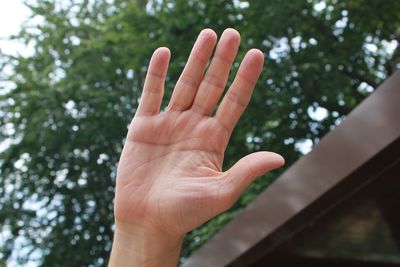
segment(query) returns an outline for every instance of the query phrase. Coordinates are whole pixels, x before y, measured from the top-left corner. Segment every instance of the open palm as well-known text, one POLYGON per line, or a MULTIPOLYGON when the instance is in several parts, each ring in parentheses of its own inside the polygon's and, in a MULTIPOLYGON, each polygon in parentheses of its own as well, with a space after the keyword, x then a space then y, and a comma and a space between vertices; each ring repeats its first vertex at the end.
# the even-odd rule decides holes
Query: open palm
POLYGON ((240 66, 235 79, 221 102, 215 115, 213 111, 224 90, 232 63, 236 55, 240 41, 239 33, 232 29, 225 30, 219 41, 213 58, 206 72, 206 65, 214 49, 217 37, 212 30, 206 29, 201 32, 196 42, 183 72, 177 83, 166 111, 160 113, 160 107, 163 96, 165 79, 170 55, 168 48, 160 48, 155 51, 151 59, 139 107, 131 124, 118 168, 115 207, 116 223, 125 227, 139 227, 170 232, 174 234, 181 235, 189 231, 230 207, 245 188, 258 176, 283 164, 283 157, 271 152, 259 152, 248 155, 235 164, 230 170, 223 172, 222 167, 224 153, 233 129, 248 103, 255 84, 263 67, 263 54, 254 48, 247 53, 240 66))

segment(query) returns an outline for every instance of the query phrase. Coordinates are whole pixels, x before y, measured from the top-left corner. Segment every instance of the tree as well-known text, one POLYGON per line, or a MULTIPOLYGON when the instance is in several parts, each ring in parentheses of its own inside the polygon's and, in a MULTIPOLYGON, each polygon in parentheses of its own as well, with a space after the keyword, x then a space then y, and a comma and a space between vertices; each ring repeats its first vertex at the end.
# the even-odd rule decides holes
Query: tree
MULTIPOLYGON (((234 27, 242 33, 242 45, 238 59, 249 48, 256 47, 266 52, 266 64, 249 108, 233 134, 225 160, 225 166, 229 168, 238 158, 255 150, 266 149, 284 154, 288 167, 301 155, 307 142, 316 143, 390 74, 400 67, 400 13, 400 3, 396 1, 368 1, 364 0, 344 1, 222 1, 135 1, 83 1, 39 0, 29 6, 34 15, 42 18, 42 22, 35 26, 26 25, 17 38, 34 44, 35 50, 31 56, 3 57, 2 63, 13 66, 13 73, 4 79, 14 84, 3 89, 0 97, 1 137, 6 147, 0 154, 0 223, 1 227, 0 254, 4 265, 7 259, 20 262, 37 261, 40 266, 105 266, 112 241, 113 221, 113 202, 115 171, 127 128, 137 106, 148 61, 153 50, 159 46, 171 47, 172 59, 167 80, 167 99, 182 68, 195 37, 202 28, 209 27, 220 33, 227 27, 234 27)), ((279 175, 279 171, 260 179, 245 192, 232 209, 188 234, 184 244, 183 259, 200 246, 254 198, 279 175)))

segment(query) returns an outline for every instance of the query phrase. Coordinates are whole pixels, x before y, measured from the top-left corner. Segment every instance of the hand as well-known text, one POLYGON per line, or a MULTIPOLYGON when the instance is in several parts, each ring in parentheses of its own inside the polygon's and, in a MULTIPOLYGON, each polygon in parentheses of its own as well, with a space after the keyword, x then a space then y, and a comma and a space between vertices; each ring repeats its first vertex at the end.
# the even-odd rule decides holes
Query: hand
POLYGON ((140 104, 130 126, 118 168, 116 185, 115 208, 116 232, 124 233, 124 236, 150 236, 165 239, 167 244, 176 244, 179 250, 179 241, 184 234, 229 208, 233 204, 240 194, 256 177, 282 165, 284 161, 282 157, 272 152, 259 152, 251 154, 241 159, 230 169, 224 172, 222 168, 224 153, 234 127, 249 102, 253 89, 262 69, 264 56, 260 50, 252 49, 244 57, 234 81, 221 102, 214 116, 213 111, 224 90, 232 63, 236 55, 240 41, 240 34, 232 29, 225 30, 219 41, 213 58, 206 72, 205 68, 215 46, 217 37, 213 30, 207 29, 201 32, 193 48, 187 63, 177 83, 166 111, 159 113, 164 91, 164 82, 171 52, 166 48, 158 48, 151 58, 140 104))

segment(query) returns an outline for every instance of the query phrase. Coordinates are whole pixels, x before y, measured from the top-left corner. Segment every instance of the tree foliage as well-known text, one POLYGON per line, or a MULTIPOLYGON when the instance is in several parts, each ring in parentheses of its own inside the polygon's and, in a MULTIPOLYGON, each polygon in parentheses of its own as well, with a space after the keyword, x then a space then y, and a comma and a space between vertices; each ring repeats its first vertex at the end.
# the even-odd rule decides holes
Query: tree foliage
MULTIPOLYGON (((298 158, 307 143, 315 143, 337 124, 390 74, 400 67, 400 1, 360 0, 288 1, 255 0, 247 2, 238 0, 190 1, 69 0, 39 0, 29 5, 34 17, 40 17, 39 23, 27 23, 16 39, 33 44, 34 52, 29 56, 2 56, 2 66, 12 66, 14 72, 3 79, 0 98, 0 134, 4 149, 0 154, 0 265, 5 265, 7 260, 22 263, 35 261, 42 266, 102 266, 106 264, 111 246, 113 227, 113 202, 115 171, 129 122, 134 114, 139 99, 147 64, 153 50, 159 46, 169 46, 173 55, 167 79, 165 100, 169 97, 183 67, 195 38, 202 28, 210 27, 220 34, 226 27, 235 27, 243 36, 238 61, 249 48, 256 47, 265 52, 266 64, 250 105, 232 137, 224 162, 227 167, 244 155, 256 150, 270 150, 284 154, 288 166, 298 158)), ((184 242, 183 259, 207 240, 279 175, 279 171, 259 179, 245 192, 232 209, 188 234, 184 242)), ((235 64, 233 75, 239 65, 235 64)))

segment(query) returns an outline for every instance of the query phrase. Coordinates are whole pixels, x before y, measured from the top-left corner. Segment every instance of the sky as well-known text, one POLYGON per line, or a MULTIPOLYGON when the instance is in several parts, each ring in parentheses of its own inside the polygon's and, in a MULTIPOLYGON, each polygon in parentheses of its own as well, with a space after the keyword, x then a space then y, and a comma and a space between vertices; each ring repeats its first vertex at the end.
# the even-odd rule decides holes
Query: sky
MULTIPOLYGON (((31 14, 30 9, 23 4, 23 0, 0 0, 0 51, 5 54, 11 55, 15 55, 20 54, 24 56, 30 56, 33 52, 33 46, 30 47, 20 42, 13 40, 7 40, 10 36, 18 34, 21 28, 21 25, 28 19, 31 14)), ((1 87, 0 94, 5 93, 2 91, 7 91, 10 86, 12 87, 8 81, 1 80, 1 73, 0 74, 0 81, 1 87)), ((9 141, 5 140, 0 141, 0 152, 5 150, 9 145, 9 141)), ((12 70, 7 66, 0 71, 4 73, 10 72, 12 70)))
MULTIPOLYGON (((3 53, 8 54, 15 55, 19 53, 23 55, 28 55, 31 53, 32 49, 21 43, 14 41, 5 40, 9 37, 18 33, 20 29, 22 24, 29 16, 31 14, 29 8, 25 6, 21 0, 0 0, 0 49, 3 53)), ((16 260, 14 260, 17 256, 15 252, 13 252, 12 259, 8 261, 7 266, 14 267, 19 266, 16 260)), ((0 143, 0 152, 8 147, 10 140, 6 140, 0 143)), ((30 262, 25 266, 30 267, 38 266, 34 262, 30 262)), ((7 232, 1 232, 0 235, 0 241, 2 236, 1 235, 7 235, 7 232)), ((17 242, 18 247, 18 243, 19 239, 17 242)))
POLYGON ((3 40, 12 35, 18 33, 21 25, 30 15, 30 10, 22 2, 22 0, 0 0, 0 49, 3 53, 8 54, 14 54, 18 53, 24 54, 29 53, 29 49, 24 45, 19 43, 3 40))

